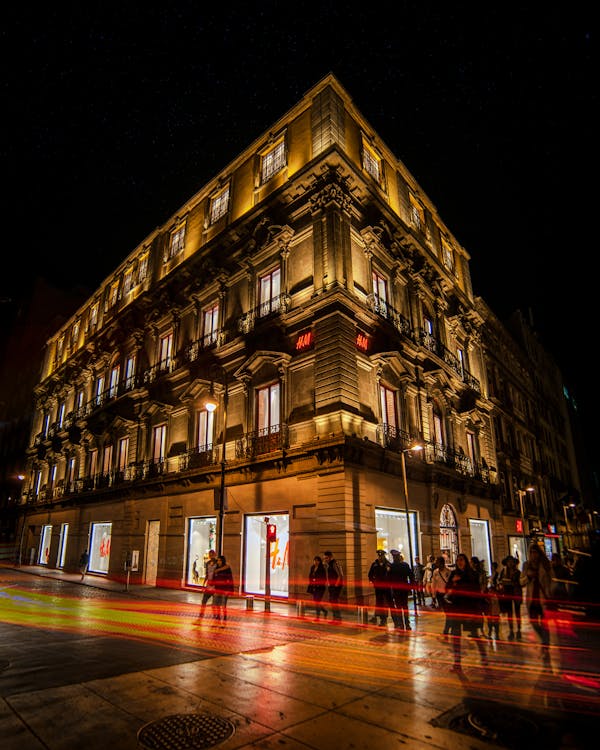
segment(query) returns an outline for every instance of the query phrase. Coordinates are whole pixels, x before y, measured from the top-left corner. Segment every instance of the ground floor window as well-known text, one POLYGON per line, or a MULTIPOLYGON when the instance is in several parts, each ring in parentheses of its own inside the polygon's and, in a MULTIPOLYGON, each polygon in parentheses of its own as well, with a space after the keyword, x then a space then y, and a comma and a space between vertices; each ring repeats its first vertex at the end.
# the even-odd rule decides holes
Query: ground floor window
POLYGON ((186 580, 186 585, 198 586, 203 584, 205 569, 205 564, 208 559, 208 551, 212 549, 216 551, 216 535, 217 519, 214 517, 197 518, 188 518, 188 546, 186 580))
POLYGON ((49 564, 51 540, 52 534, 52 525, 43 525, 41 533, 38 560, 39 564, 47 565, 49 564))
POLYGON ((484 563, 485 569, 489 574, 491 570, 491 562, 492 562, 490 541, 489 528, 489 524, 487 521, 478 519, 469 519, 469 524, 471 539, 471 556, 476 556, 484 563))
POLYGON ((90 558, 88 568, 89 572, 107 574, 109 569, 112 529, 112 523, 93 523, 91 527, 90 558))
POLYGON ((378 508, 375 512, 375 522, 377 534, 376 549, 385 549, 388 553, 393 549, 399 550, 411 567, 414 563, 414 557, 420 555, 417 540, 417 524, 416 513, 408 511, 408 524, 406 512, 397 510, 390 510, 378 508), (411 560, 411 544, 413 560, 411 560), (409 542, 409 527, 410 529, 410 545, 409 542))
MULTIPOLYGON (((266 552, 267 548, 266 535, 267 524, 264 513, 259 515, 246 516, 244 532, 244 562, 245 578, 244 589, 246 593, 265 594, 266 552)), ((269 568, 270 574, 270 591, 273 596, 284 597, 289 596, 289 514, 275 514, 268 516, 268 523, 276 525, 276 541, 270 544, 269 568)))
POLYGON ((69 525, 67 523, 63 523, 61 526, 57 558, 57 568, 64 568, 65 563, 66 549, 69 525))

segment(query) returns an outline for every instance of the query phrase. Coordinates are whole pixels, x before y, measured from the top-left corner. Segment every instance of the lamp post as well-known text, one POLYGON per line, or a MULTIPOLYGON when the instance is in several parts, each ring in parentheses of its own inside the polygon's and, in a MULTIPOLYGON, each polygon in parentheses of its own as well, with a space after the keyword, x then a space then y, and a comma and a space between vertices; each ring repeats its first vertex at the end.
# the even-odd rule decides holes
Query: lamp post
POLYGON ((524 489, 517 489, 517 494, 518 492, 520 506, 521 526, 521 532, 523 544, 523 558, 525 561, 527 554, 527 546, 525 532, 525 527, 524 510, 523 499, 527 492, 534 492, 534 487, 528 487, 524 489))
MULTIPOLYGON (((226 369, 221 365, 213 365, 210 371, 219 373, 223 387, 223 418, 221 455, 220 468, 220 481, 218 507, 217 548, 219 556, 223 554, 224 519, 225 503, 225 477, 226 455, 226 442, 228 395, 228 375, 226 369)), ((214 396, 214 380, 211 380, 211 384, 210 395, 205 404, 206 410, 213 413, 216 409, 218 404, 214 396)))
MULTIPOLYGON (((418 451, 423 450, 423 445, 416 443, 410 447, 400 451, 401 458, 402 474, 404 495, 404 499, 409 551, 409 565, 412 573, 414 561, 410 523, 409 516, 409 510, 408 491, 405 454, 414 450, 418 451)), ((415 612, 417 612, 417 604, 416 599, 413 594, 413 600, 415 612)))
MULTIPOLYGON (((568 519, 568 513, 567 508, 575 508, 577 504, 573 503, 563 504, 563 509, 565 525, 565 535, 570 537, 570 533, 568 519)), ((568 543, 563 546, 568 547, 569 545, 568 543)))

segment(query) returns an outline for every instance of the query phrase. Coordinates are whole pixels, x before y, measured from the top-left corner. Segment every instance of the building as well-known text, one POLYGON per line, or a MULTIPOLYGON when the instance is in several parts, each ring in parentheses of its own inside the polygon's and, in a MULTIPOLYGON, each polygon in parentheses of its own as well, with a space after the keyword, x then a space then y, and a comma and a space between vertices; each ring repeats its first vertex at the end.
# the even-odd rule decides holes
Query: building
POLYGON ((41 564, 74 569, 83 549, 90 548, 90 572, 117 577, 128 567, 134 580, 169 586, 196 585, 194 573, 209 549, 221 547, 237 573, 242 593, 264 595, 267 563, 272 596, 293 597, 304 592, 312 555, 330 548, 346 570, 346 600, 363 604, 372 594, 365 575, 378 547, 399 548, 409 558, 444 551, 452 561, 460 549, 489 561, 506 555, 510 543, 503 522, 492 414, 497 407, 489 396, 482 340, 483 318, 476 305, 470 281, 469 257, 404 164, 386 147, 334 76, 328 74, 285 115, 139 244, 92 296, 48 341, 42 375, 35 391, 35 415, 23 497, 22 550, 41 564), (267 548, 267 524, 276 525, 276 541, 267 548))

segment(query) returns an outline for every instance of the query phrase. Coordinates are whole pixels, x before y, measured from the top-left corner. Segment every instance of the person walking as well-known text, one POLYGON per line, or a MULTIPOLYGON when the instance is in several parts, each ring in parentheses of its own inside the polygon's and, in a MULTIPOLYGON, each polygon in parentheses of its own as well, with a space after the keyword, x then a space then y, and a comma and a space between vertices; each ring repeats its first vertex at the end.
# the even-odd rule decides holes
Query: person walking
POLYGON ((208 553, 208 558, 205 563, 204 570, 204 577, 203 582, 204 590, 198 615, 199 619, 203 617, 209 600, 212 598, 214 603, 215 590, 213 584, 214 572, 217 566, 217 556, 215 550, 211 549, 208 553))
POLYGON ((435 566, 435 560, 434 556, 430 554, 425 565, 424 578, 424 597, 431 597, 431 607, 434 608, 438 605, 436 599, 432 594, 431 587, 431 583, 435 566))
POLYGON ((473 616, 473 623, 472 634, 475 638, 480 634, 485 637, 485 617, 487 613, 487 583, 488 577, 484 562, 480 560, 477 556, 472 556, 470 562, 479 584, 480 596, 476 601, 479 614, 479 617, 473 616))
POLYGON ((450 577, 451 570, 446 565, 445 557, 441 555, 437 557, 431 581, 431 592, 437 603, 437 608, 443 615, 444 619, 442 635, 448 638, 450 631, 448 618, 446 614, 446 606, 445 597, 447 585, 450 577))
POLYGON ((86 548, 82 553, 79 560, 79 571, 81 575, 80 581, 83 581, 88 568, 89 560, 89 554, 86 548))
POLYGON ((400 550, 391 550, 392 560, 388 576, 390 587, 392 607, 392 619, 396 629, 408 631, 412 630, 409 620, 409 612, 408 607, 409 593, 413 585, 413 575, 409 564, 405 560, 400 550))
POLYGON ((498 587, 500 573, 497 561, 492 561, 491 566, 491 572, 488 578, 486 597, 487 633, 487 637, 492 640, 495 635, 496 640, 500 640, 499 619, 499 610, 498 587))
POLYGON ((518 567, 518 560, 513 555, 509 555, 502 560, 503 568, 499 575, 497 587, 499 610, 500 615, 506 614, 509 628, 508 640, 512 642, 515 638, 520 641, 522 637, 521 632, 521 607, 523 596, 521 582, 520 583, 521 572, 518 567), (516 623, 516 637, 514 628, 516 623))
POLYGON ((329 600, 332 611, 332 621, 338 623, 342 621, 342 617, 339 602, 344 580, 343 570, 341 565, 334 557, 332 551, 328 550, 323 553, 323 561, 325 566, 329 600))
POLYGON ((324 619, 327 615, 327 609, 321 605, 325 593, 327 580, 327 573, 321 557, 315 556, 309 571, 308 578, 309 582, 307 592, 311 594, 315 608, 315 618, 317 622, 320 618, 320 613, 323 613, 324 619))
MULTIPOLYGON (((447 617, 449 622, 449 632, 452 637, 453 657, 454 657, 452 671, 462 672, 461 655, 461 639, 466 630, 472 637, 474 633, 473 621, 481 617, 480 607, 481 591, 479 577, 470 564, 468 557, 462 553, 458 553, 456 560, 456 567, 451 571, 446 588, 447 617)), ((475 638, 483 668, 489 667, 487 653, 483 639, 475 638)))
POLYGON ((525 588, 526 606, 529 620, 532 627, 540 639, 542 648, 542 658, 545 666, 550 666, 550 632, 546 618, 545 607, 550 598, 551 586, 551 565, 545 553, 537 543, 532 543, 528 549, 528 560, 524 563, 520 581, 525 588))
POLYGON ((227 619, 227 604, 228 598, 234 591, 234 587, 233 572, 224 555, 219 555, 216 559, 216 566, 214 572, 212 581, 214 589, 214 601, 215 619, 223 624, 227 619))
POLYGON ((425 566, 420 561, 420 557, 415 555, 413 568, 414 594, 416 603, 421 606, 425 606, 424 583, 425 566))
POLYGON ((392 608, 392 604, 390 578, 390 572, 391 566, 384 549, 378 549, 376 558, 371 565, 368 574, 368 579, 374 588, 375 596, 375 611, 373 616, 370 620, 371 624, 376 624, 379 619, 379 626, 386 626, 389 612, 392 608))

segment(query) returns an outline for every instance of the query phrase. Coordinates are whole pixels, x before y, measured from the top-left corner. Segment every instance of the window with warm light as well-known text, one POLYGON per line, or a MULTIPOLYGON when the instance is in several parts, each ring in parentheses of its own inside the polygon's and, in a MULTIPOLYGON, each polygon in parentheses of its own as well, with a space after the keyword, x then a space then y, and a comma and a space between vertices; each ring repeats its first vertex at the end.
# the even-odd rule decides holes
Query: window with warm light
POLYGON ((262 388, 257 389, 257 428, 260 434, 265 434, 279 431, 280 427, 280 387, 279 383, 274 383, 262 388))
POLYGON ((104 396, 104 387, 105 379, 103 375, 99 375, 96 380, 95 395, 95 401, 96 405, 100 405, 102 403, 104 396))
POLYGON ((160 462, 164 460, 166 444, 166 424, 161 424, 163 425, 156 426, 153 431, 152 454, 152 460, 155 462, 160 462))
POLYGON ((129 444, 129 437, 124 437, 119 440, 118 447, 118 468, 120 472, 125 473, 127 466, 128 462, 129 444))
POLYGON ((395 433, 398 428, 398 419, 396 399, 396 392, 393 390, 383 385, 380 385, 380 402, 382 419, 384 426, 391 429, 395 436, 395 433))
POLYGON ((203 324, 202 339, 203 346, 206 347, 216 343, 217 339, 219 314, 219 306, 217 302, 209 307, 203 310, 202 317, 203 324))
POLYGON ((425 220, 425 215, 423 207, 419 200, 410 192, 409 198, 410 220, 413 226, 419 231, 424 232, 426 227, 425 220))
POLYGON ((137 274, 137 284, 142 284, 145 280, 147 275, 148 269, 148 252, 144 252, 140 257, 138 261, 137 274))
POLYGON ((363 168, 378 184, 382 183, 383 170, 382 169, 382 160, 375 150, 365 142, 363 142, 363 168))
POLYGON ((285 143, 283 138, 261 156, 261 184, 268 182, 272 177, 283 169, 286 165, 286 156, 285 143))
POLYGON ((123 293, 126 295, 133 289, 134 285, 134 275, 133 266, 129 266, 126 270, 123 277, 123 293))
POLYGON ((111 471, 112 467, 113 446, 111 444, 104 446, 103 454, 103 458, 102 473, 105 475, 109 475, 111 471))
POLYGON ((92 449, 89 454, 89 476, 94 478, 97 472, 98 460, 98 453, 97 449, 92 449))
POLYGON ((159 343, 159 366, 161 370, 169 370, 172 363, 173 341, 173 333, 171 332, 162 336, 161 337, 159 343))
POLYGON ((446 239, 442 237, 441 243, 442 245, 442 256, 444 265, 451 273, 455 272, 454 250, 446 239))
POLYGON ((209 411, 206 409, 202 409, 197 412, 196 420, 197 424, 197 447, 199 452, 206 452, 212 448, 214 431, 214 411, 209 411))
POLYGON ((117 365, 112 368, 110 373, 109 388, 109 394, 110 398, 115 398, 118 394, 119 381, 120 373, 120 367, 121 366, 117 365))
POLYGON ((280 309, 281 275, 279 267, 259 278, 259 316, 265 316, 280 309))
POLYGON ((131 355, 127 357, 125 365, 125 388, 129 390, 135 387, 135 381, 136 359, 135 355, 131 355))
POLYGON ((183 252, 185 244, 185 223, 176 228, 171 234, 168 253, 168 260, 173 258, 182 252, 183 252))
POLYGON ((377 309, 382 315, 386 315, 387 311, 387 305, 388 301, 387 296, 387 280, 376 271, 372 271, 372 278, 373 292, 377 309))
POLYGON ((209 213, 211 225, 215 223, 227 213, 229 206, 230 188, 228 184, 210 199, 210 208, 209 213))

